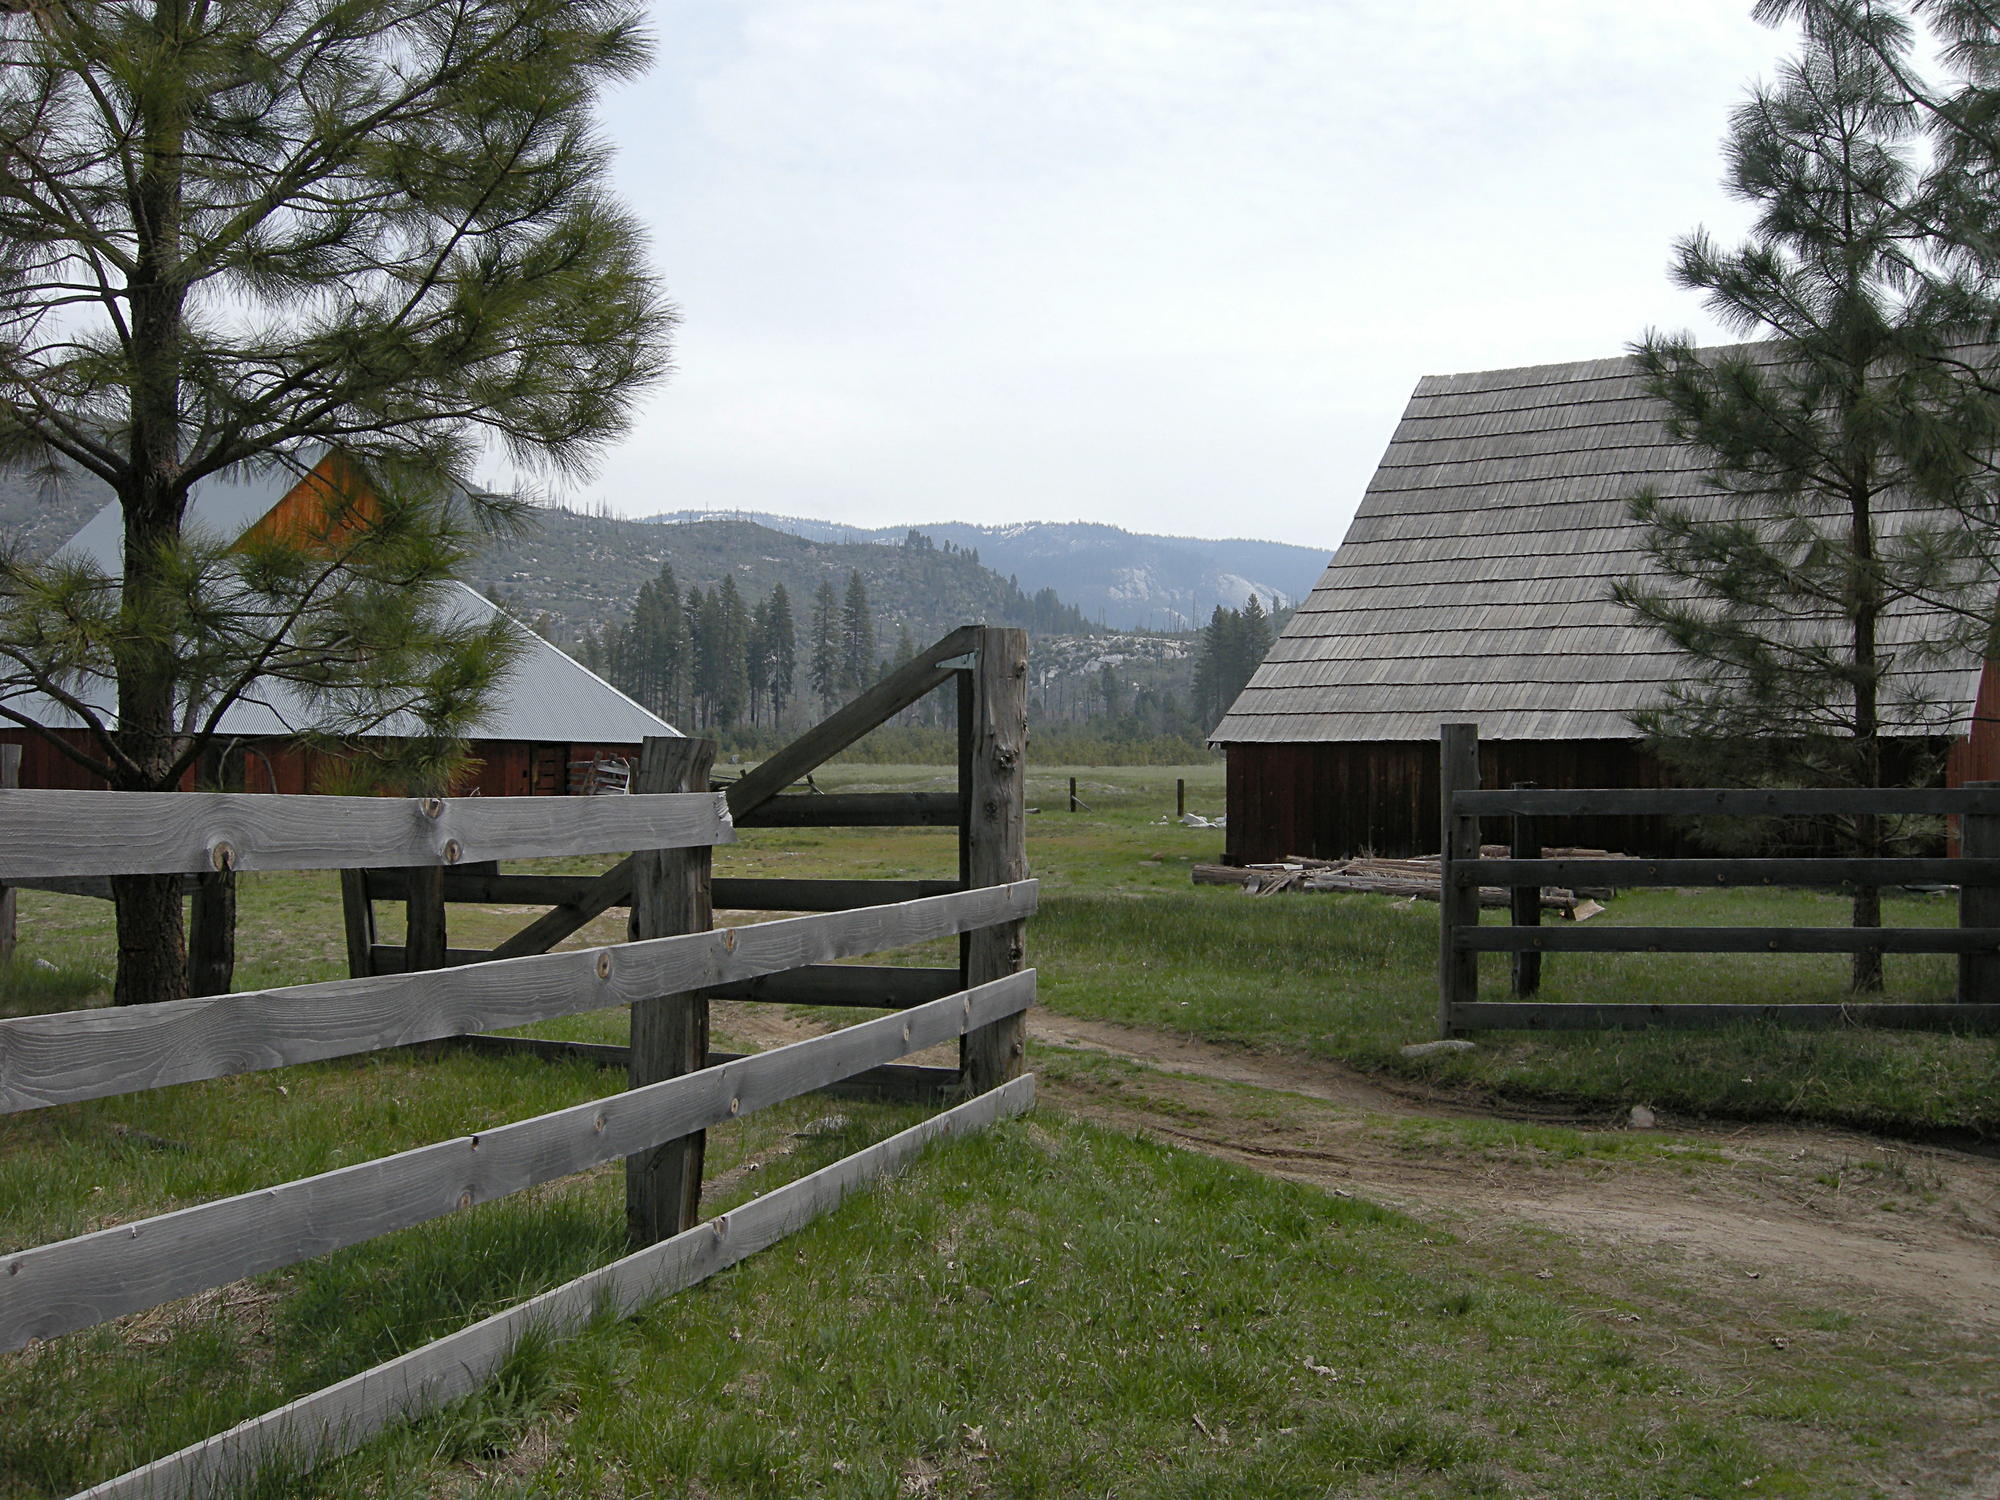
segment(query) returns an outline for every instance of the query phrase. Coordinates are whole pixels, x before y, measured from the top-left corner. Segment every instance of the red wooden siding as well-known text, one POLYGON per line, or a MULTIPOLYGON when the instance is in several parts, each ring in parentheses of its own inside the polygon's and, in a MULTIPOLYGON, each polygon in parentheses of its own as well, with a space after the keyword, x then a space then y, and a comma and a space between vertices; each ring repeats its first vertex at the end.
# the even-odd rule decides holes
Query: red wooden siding
POLYGON ((1954 745, 1947 762, 1947 785, 1958 786, 1970 781, 2000 780, 2000 662, 1988 661, 1984 666, 1977 691, 1969 734, 1954 745))
MULTIPOLYGON (((603 757, 637 758, 637 744, 544 743, 516 741, 475 741, 469 746, 477 764, 455 792, 488 796, 563 795, 569 791, 569 763, 603 757)), ((322 754, 290 741, 262 739, 243 742, 244 790, 255 792, 308 793, 324 789, 333 764, 322 754)), ((0 729, 0 742, 23 746, 21 785, 27 788, 102 790, 105 784, 68 759, 39 733, 20 729, 0 729)), ((81 731, 62 731, 74 744, 88 744, 81 731)))

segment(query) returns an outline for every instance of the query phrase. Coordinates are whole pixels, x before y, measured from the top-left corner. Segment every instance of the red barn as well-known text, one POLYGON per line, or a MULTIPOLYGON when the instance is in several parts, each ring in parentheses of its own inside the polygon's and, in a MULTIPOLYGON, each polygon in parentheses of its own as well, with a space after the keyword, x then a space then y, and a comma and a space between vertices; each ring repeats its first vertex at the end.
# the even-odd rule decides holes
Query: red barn
MULTIPOLYGON (((644 736, 677 734, 674 728, 515 621, 524 644, 522 658, 469 736, 477 764, 459 790, 487 795, 556 795, 589 789, 593 764, 634 757, 644 736)), ((343 455, 329 450, 303 476, 288 470, 247 470, 202 481, 192 494, 187 525, 226 540, 268 535, 290 538, 323 534, 329 525, 330 496, 348 497, 332 525, 363 524, 373 508, 365 480, 343 455)), ((312 721, 304 705, 282 683, 266 683, 225 712, 220 731, 240 757, 245 789, 293 793, 314 790, 331 767, 299 740, 298 729, 312 721)), ((34 730, 0 726, 0 742, 22 746, 22 786, 83 789, 101 785, 34 730)), ((114 500, 89 521, 57 554, 87 558, 114 575, 122 570, 122 517, 114 500)), ((83 731, 54 704, 25 696, 9 700, 10 707, 83 743, 83 731)), ((445 609, 470 622, 504 614, 476 591, 455 583, 446 592, 445 609)), ((394 735, 393 722, 377 733, 394 735)))

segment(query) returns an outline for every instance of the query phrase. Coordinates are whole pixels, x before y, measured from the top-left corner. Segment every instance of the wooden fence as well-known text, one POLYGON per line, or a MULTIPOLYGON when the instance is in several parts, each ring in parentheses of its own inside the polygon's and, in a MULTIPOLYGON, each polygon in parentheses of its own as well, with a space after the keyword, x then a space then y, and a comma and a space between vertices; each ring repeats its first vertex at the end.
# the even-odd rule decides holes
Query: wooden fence
POLYGON ((1793 1027, 1856 1025, 1905 1029, 2000 1030, 2000 783, 1949 789, 1481 789, 1476 724, 1442 725, 1439 1031, 1447 1037, 1482 1029, 1634 1029, 1657 1026, 1709 1027, 1751 1020, 1793 1027), (1956 1002, 1726 1003, 1628 1004, 1536 1001, 1542 955, 1550 953, 1955 953, 1960 959, 1956 1002), (1947 858, 1542 858, 1543 836, 1552 821, 1576 816, 1837 816, 1858 814, 1955 816, 1960 819, 1960 856, 1947 858), (1895 885, 1936 882, 1960 887, 1959 925, 1953 928, 1540 926, 1541 887, 1658 887, 1895 885), (1479 1000, 1478 954, 1501 951, 1514 956, 1512 1001, 1479 1000), (1479 890, 1494 886, 1514 889, 1508 925, 1481 926, 1479 890), (1511 855, 1490 859, 1481 855, 1481 819, 1512 819, 1511 855))
MULTIPOLYGON (((1033 1101, 1020 1046, 1036 978, 1022 963, 1021 927, 1037 902, 1021 848, 1025 662, 1021 632, 979 630, 952 637, 978 654, 969 672, 966 782, 982 800, 964 812, 968 883, 940 892, 896 886, 889 901, 854 906, 848 889, 835 910, 716 931, 704 920, 708 850, 734 839, 729 796, 701 789, 585 799, 350 799, 216 793, 124 794, 0 790, 0 880, 213 870, 401 867, 411 888, 431 892, 466 865, 526 856, 640 848, 620 865, 638 929, 629 942, 152 1005, 0 1019, 0 1114, 481 1032, 619 1004, 634 1010, 627 1091, 480 1132, 35 1248, 0 1253, 0 1350, 13 1349, 414 1225, 597 1165, 626 1160, 631 1255, 509 1310, 84 1492, 87 1497, 213 1494, 276 1463, 301 1468, 354 1448, 384 1426, 465 1394, 497 1369, 527 1330, 574 1330, 606 1304, 624 1312, 762 1249, 939 1136, 978 1128, 1033 1101), (790 1097, 878 1073, 900 1056, 958 1038, 961 1068, 921 1071, 926 1089, 962 1100, 924 1123, 719 1217, 698 1223, 701 1131, 790 1097), (706 995, 796 974, 830 974, 832 961, 957 935, 969 957, 947 993, 907 994, 901 1011, 762 1054, 726 1058, 707 1052, 706 995)), ((692 741, 650 754, 652 773, 705 783, 708 752, 692 741)), ((587 892, 550 888, 571 915, 603 895, 601 876, 587 892)))

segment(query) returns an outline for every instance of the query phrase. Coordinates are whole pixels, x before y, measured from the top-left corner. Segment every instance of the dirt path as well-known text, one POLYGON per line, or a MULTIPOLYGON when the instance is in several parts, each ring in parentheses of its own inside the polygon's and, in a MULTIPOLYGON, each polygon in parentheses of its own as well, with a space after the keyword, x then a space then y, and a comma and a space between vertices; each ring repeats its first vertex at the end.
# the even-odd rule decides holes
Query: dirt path
MULTIPOLYGON (((1877 1305, 1929 1313, 1959 1328, 2000 1329, 2000 1161, 1949 1149, 1888 1141, 1849 1131, 1781 1126, 1714 1126, 1664 1119, 1658 1132, 1631 1132, 1552 1109, 1493 1111, 1423 1085, 1374 1078, 1330 1062, 1275 1055, 1037 1011, 1030 1020, 1033 1039, 1138 1063, 1140 1070, 1079 1070, 1048 1083, 1047 1098, 1072 1113, 1290 1178, 1450 1222, 1456 1234, 1475 1240, 1529 1225, 1699 1272, 1762 1279, 1773 1288, 1829 1295, 1851 1312, 1877 1305), (1568 1127, 1563 1132, 1509 1131, 1508 1120, 1568 1127)), ((768 1006, 718 1007, 717 1028, 758 1047, 774 1045, 817 1029, 768 1006)))
POLYGON ((1434 1090, 1376 1079, 1332 1063, 1265 1054, 1037 1011, 1031 1029, 1038 1039, 1118 1057, 1158 1071, 1140 1086, 1081 1077, 1059 1083, 1051 1097, 1070 1110, 1270 1172, 1427 1215, 1446 1215, 1470 1238, 1525 1221, 1573 1238, 1713 1265, 1718 1272, 1836 1290, 1849 1309, 1879 1302, 1926 1309, 1959 1326, 2000 1328, 2000 1162, 1961 1151, 1888 1141, 1848 1131, 1787 1126, 1714 1126, 1664 1120, 1655 1151, 1625 1156, 1629 1133, 1551 1111, 1509 1112, 1512 1118, 1570 1125, 1579 1138, 1575 1155, 1507 1142, 1506 1133, 1463 1128, 1497 1116, 1434 1090), (1231 1084, 1282 1091, 1314 1104, 1273 1112, 1231 1084))

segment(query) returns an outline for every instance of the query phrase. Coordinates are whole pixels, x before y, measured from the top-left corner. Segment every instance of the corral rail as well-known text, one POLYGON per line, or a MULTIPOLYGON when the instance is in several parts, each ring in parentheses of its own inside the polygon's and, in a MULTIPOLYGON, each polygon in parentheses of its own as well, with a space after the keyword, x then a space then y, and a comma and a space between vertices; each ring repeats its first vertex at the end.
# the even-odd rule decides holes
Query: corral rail
POLYGON ((1438 1027, 1445 1038, 1480 1029, 1633 1029, 1656 1026, 1703 1027, 1750 1021, 1797 1027, 1856 1025, 1907 1029, 2000 1030, 2000 786, 1915 789, 1481 789, 1476 724, 1445 724, 1441 736, 1441 881, 1438 1027), (1636 1004, 1534 1001, 1544 953, 1851 953, 1859 951, 1959 954, 1959 996, 1951 1002, 1719 1003, 1636 1004), (1541 858, 1540 834, 1547 819, 1598 815, 1819 817, 1857 814, 1955 816, 1961 822, 1961 854, 1947 858, 1828 857, 1683 859, 1541 858), (1958 927, 1541 927, 1535 894, 1544 886, 1893 885, 1919 882, 1961 887, 1958 927), (1483 951, 1514 954, 1514 1001, 1480 1000, 1477 956, 1483 951), (1509 925, 1481 926, 1478 897, 1481 886, 1511 887, 1516 893, 1509 925), (1503 816, 1515 819, 1511 858, 1482 857, 1480 820, 1503 816))
MULTIPOLYGON (((620 1004, 667 1022, 718 987, 942 938, 1001 933, 975 981, 892 1014, 765 1053, 701 1065, 592 1101, 354 1165, 0 1256, 0 1352, 295 1263, 622 1158, 641 1187, 663 1161, 670 1177, 685 1172, 689 1153, 673 1151, 705 1129, 958 1038, 965 1049, 959 1103, 921 1124, 716 1218, 693 1224, 696 1183, 641 1191, 660 1211, 634 1225, 632 1254, 492 1317, 83 1492, 90 1497, 212 1494, 277 1465, 302 1468, 352 1448, 384 1426, 465 1394, 498 1369, 529 1328, 558 1333, 694 1282, 773 1242, 934 1140, 1023 1110, 1034 1097, 1018 1044, 1036 976, 1019 964, 1019 925, 1036 908, 1036 882, 1018 878, 882 904, 575 950, 145 1005, 0 1019, 0 1114, 514 1027, 620 1004)), ((392 865, 415 871, 542 855, 631 850, 635 913, 656 899, 654 863, 735 839, 726 796, 709 790, 575 799, 376 799, 200 793, 79 793, 0 790, 0 880, 213 870, 354 869, 392 865)), ((980 701, 982 792, 1016 845, 1024 718, 1011 673, 980 701)), ((1002 631, 991 659, 1025 663, 1018 632, 1002 631)), ((985 862, 1020 862, 1018 847, 985 862)))

